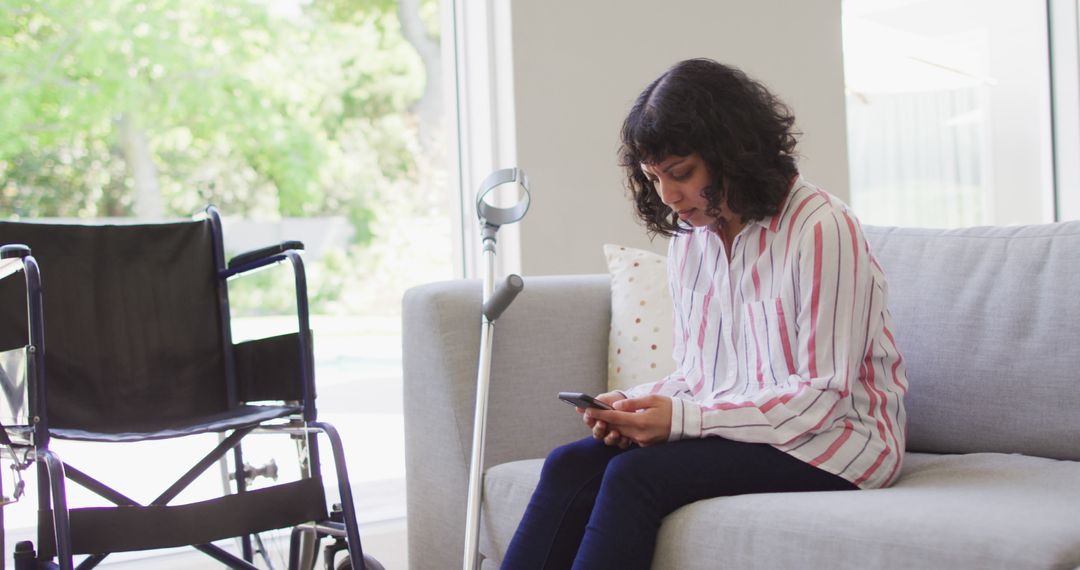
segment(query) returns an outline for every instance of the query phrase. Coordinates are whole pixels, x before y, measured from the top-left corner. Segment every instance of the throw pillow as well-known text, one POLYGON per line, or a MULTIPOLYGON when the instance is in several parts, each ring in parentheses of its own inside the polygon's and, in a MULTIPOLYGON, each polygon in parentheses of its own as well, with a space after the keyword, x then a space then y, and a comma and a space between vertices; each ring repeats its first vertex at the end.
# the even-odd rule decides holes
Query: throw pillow
POLYGON ((644 250, 608 244, 603 247, 611 279, 611 327, 609 337, 608 390, 624 390, 648 382, 660 379, 670 373, 672 366, 672 305, 667 280, 666 257, 644 250))

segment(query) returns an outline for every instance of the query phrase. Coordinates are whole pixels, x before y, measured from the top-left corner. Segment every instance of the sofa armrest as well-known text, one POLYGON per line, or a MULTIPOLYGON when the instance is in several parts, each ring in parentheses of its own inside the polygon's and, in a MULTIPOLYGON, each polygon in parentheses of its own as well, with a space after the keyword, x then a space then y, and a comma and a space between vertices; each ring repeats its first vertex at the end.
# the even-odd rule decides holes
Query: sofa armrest
MULTIPOLYGON (((408 290, 403 300, 403 354, 409 557, 411 568, 443 568, 463 552, 467 486, 480 340, 481 286, 479 280, 436 283, 408 290)), ((495 324, 485 460, 485 467, 522 459, 542 457, 556 446, 589 435, 577 415, 556 397, 559 391, 572 390, 594 393, 605 391, 610 310, 610 281, 606 275, 527 277, 524 291, 495 324)))

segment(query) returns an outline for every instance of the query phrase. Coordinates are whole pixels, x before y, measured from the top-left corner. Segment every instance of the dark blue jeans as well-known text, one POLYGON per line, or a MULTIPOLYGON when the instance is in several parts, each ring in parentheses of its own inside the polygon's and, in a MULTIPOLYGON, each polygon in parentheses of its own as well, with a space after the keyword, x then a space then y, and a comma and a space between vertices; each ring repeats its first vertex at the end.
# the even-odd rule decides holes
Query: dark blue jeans
POLYGON ((742 443, 715 437, 683 440, 642 448, 634 446, 627 450, 606 446, 590 437, 557 448, 547 457, 541 473, 541 478, 503 560, 503 570, 550 569, 629 569, 650 567, 660 524, 666 515, 691 502, 714 497, 755 493, 846 490, 857 489, 851 482, 803 462, 766 444, 742 443))

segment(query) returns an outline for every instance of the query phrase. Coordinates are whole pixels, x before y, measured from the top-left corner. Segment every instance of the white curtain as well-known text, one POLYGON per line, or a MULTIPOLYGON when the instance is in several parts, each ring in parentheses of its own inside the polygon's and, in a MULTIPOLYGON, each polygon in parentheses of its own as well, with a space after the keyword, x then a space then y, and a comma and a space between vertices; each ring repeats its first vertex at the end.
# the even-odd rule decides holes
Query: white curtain
POLYGON ((869 224, 935 227, 961 227, 989 223, 992 218, 991 133, 988 123, 990 98, 986 86, 949 90, 903 93, 848 94, 847 109, 852 206, 864 222, 869 224))

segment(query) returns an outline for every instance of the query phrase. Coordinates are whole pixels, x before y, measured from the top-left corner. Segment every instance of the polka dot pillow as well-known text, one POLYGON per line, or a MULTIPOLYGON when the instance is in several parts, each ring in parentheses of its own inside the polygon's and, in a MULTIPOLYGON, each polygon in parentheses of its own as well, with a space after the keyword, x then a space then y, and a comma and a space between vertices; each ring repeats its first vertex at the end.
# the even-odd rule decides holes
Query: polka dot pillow
POLYGON ((609 339, 608 372, 608 390, 623 390, 665 377, 672 370, 672 305, 667 280, 666 257, 648 251, 608 244, 603 248, 611 278, 611 303, 612 315, 609 339))

